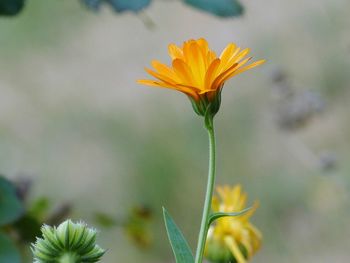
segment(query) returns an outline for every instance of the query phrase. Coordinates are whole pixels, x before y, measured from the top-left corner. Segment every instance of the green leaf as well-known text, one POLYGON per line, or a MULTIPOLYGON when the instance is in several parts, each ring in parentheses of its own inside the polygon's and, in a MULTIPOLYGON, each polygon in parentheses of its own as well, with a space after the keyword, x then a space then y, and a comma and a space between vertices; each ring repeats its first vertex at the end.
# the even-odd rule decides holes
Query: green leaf
POLYGON ((232 213, 224 212, 220 212, 212 213, 209 218, 208 223, 208 225, 210 225, 216 220, 222 217, 233 216, 240 216, 244 214, 252 208, 247 208, 243 210, 238 212, 230 212, 232 213))
POLYGON ((146 7, 151 3, 151 0, 107 0, 114 9, 116 12, 120 12, 129 11, 138 12, 145 8, 146 7))
POLYGON ((0 15, 8 16, 17 15, 22 9, 24 5, 25 0, 0 0, 0 15))
POLYGON ((8 180, 1 176, 0 177, 0 226, 8 224, 16 220, 22 215, 24 210, 21 202, 17 197, 15 188, 12 183, 8 181, 8 180))
POLYGON ((89 8, 93 10, 99 10, 101 6, 101 5, 106 3, 110 5, 116 13, 117 12, 126 12, 124 11, 138 12, 149 6, 151 2, 151 0, 82 0, 83 3, 89 8))
POLYGON ((244 10, 242 5, 236 0, 184 0, 184 2, 194 7, 199 9, 213 14, 217 16, 224 17, 230 17, 242 15, 242 14, 244 10))
POLYGON ((29 215, 25 215, 13 224, 13 226, 19 234, 21 241, 29 242, 33 242, 37 239, 35 238, 41 235, 41 230, 40 232, 41 227, 41 223, 35 218, 29 215))
POLYGON ((18 250, 8 237, 1 233, 0 234, 0 262, 5 263, 21 263, 19 251, 18 250))
POLYGON ((194 263, 194 258, 190 248, 186 240, 181 232, 165 208, 163 206, 163 214, 167 231, 168 236, 174 255, 175 255, 176 263, 194 263))
POLYGON ((48 199, 46 197, 42 197, 37 199, 36 199, 28 210, 28 214, 37 219, 40 220, 44 221, 50 207, 50 203, 48 199))

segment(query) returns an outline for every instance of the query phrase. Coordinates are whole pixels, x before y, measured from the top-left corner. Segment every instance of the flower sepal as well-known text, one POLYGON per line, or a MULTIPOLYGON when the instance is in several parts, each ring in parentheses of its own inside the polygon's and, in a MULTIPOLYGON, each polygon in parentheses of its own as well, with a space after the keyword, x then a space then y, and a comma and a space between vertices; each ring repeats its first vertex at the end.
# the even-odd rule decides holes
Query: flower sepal
POLYGON ((201 95, 199 99, 196 99, 190 96, 188 96, 191 102, 193 109, 197 115, 202 116, 204 117, 209 115, 213 117, 214 117, 219 110, 221 105, 221 93, 222 89, 219 90, 214 93, 216 94, 212 94, 211 98, 206 94, 202 96, 201 95))
POLYGON ((66 220, 56 228, 46 225, 41 228, 42 234, 42 238, 37 238, 36 243, 31 245, 34 256, 35 263, 50 263, 54 262, 61 263, 69 263, 98 262, 105 252, 105 250, 99 247, 95 242, 97 233, 95 229, 89 228, 83 222, 74 223, 70 220, 66 220))

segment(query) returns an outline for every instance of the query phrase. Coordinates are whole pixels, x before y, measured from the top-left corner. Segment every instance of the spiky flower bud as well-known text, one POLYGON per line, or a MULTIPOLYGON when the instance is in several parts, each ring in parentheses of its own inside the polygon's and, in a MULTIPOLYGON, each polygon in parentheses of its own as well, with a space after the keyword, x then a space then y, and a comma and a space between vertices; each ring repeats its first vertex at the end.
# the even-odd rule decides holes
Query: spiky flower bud
POLYGON ((66 220, 56 228, 46 225, 41 228, 42 234, 42 238, 37 238, 36 244, 32 244, 32 250, 34 257, 34 263, 88 263, 98 262, 105 252, 106 251, 95 244, 97 231, 95 229, 89 228, 86 224, 81 222, 77 223, 74 223, 70 220, 66 220))

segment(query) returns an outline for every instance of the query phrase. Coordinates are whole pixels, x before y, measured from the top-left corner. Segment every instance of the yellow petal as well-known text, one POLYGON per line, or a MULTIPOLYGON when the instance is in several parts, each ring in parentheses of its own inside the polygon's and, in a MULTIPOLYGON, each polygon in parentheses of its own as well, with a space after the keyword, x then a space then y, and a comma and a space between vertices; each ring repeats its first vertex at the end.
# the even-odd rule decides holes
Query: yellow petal
POLYGON ((176 82, 171 78, 165 75, 159 73, 147 68, 145 68, 145 71, 149 74, 158 79, 164 82, 166 82, 172 85, 176 85, 176 82))
POLYGON ((236 64, 233 65, 237 65, 231 69, 226 71, 225 74, 223 74, 219 80, 221 82, 225 82, 229 79, 236 75, 236 73, 239 69, 241 67, 247 63, 247 62, 251 60, 251 57, 249 57, 236 64))
MULTIPOLYGON (((238 65, 239 64, 235 64, 233 65, 229 68, 217 76, 214 80, 212 86, 213 86, 217 87, 222 86, 224 77, 226 76, 228 72, 232 72, 235 71, 238 65)), ((227 79, 226 77, 225 79, 227 79)))
POLYGON ((190 96, 196 100, 198 100, 199 99, 198 94, 197 94, 190 88, 182 86, 177 85, 173 85, 169 83, 163 82, 159 82, 152 80, 138 80, 137 83, 150 86, 162 88, 166 88, 176 90, 184 93, 189 96, 190 96))
POLYGON ((216 87, 212 87, 213 80, 215 79, 217 71, 220 65, 221 61, 221 60, 217 58, 213 61, 212 62, 209 67, 205 75, 205 79, 204 84, 205 82, 205 88, 206 90, 210 90, 211 89, 215 91, 216 89, 216 87))
POLYGON ((209 49, 209 47, 208 42, 203 38, 201 38, 197 40, 197 43, 201 50, 203 56, 205 56, 207 53, 209 49))
POLYGON ((183 53, 182 49, 177 46, 174 44, 169 44, 168 47, 168 52, 171 58, 174 59, 178 58, 183 59, 183 53))
POLYGON ((216 59, 217 57, 216 53, 213 51, 209 50, 207 53, 206 58, 206 62, 207 60, 206 64, 209 65, 213 62, 212 61, 216 59))
POLYGON ((227 245, 229 249, 234 256, 238 263, 246 263, 246 260, 243 255, 237 243, 233 237, 229 236, 226 236, 224 240, 226 245, 227 245))
POLYGON ((262 234, 253 224, 249 223, 248 222, 247 227, 252 233, 255 237, 257 239, 261 240, 263 238, 262 234))
POLYGON ((184 53, 185 59, 188 65, 191 70, 195 82, 199 88, 204 89, 205 66, 205 64, 203 56, 200 50, 200 48, 196 42, 192 42, 184 47, 184 53))
POLYGON ((144 85, 153 86, 162 86, 161 83, 153 80, 149 80, 141 79, 136 81, 138 82, 137 83, 144 85))
POLYGON ((222 72, 226 70, 226 69, 230 67, 229 63, 233 57, 234 57, 242 50, 238 47, 236 47, 232 53, 224 60, 226 60, 224 64, 223 62, 220 68, 220 72, 222 72))
POLYGON ((247 251, 247 256, 248 260, 253 254, 254 252, 253 244, 252 243, 252 239, 250 235, 248 230, 246 228, 242 233, 241 239, 240 241, 243 246, 244 246, 247 251))
POLYGON ((156 60, 153 60, 151 64, 157 70, 159 74, 166 76, 170 79, 174 80, 175 82, 179 82, 180 80, 174 71, 166 65, 156 60))
POLYGON ((250 223, 247 227, 250 231, 251 241, 253 248, 254 252, 255 252, 261 248, 262 240, 262 235, 260 231, 254 226, 251 224, 250 223))
POLYGON ((240 184, 239 184, 235 186, 232 192, 232 203, 236 205, 239 200, 241 196, 241 190, 242 188, 240 184))
POLYGON ((183 84, 186 84, 194 86, 195 85, 192 74, 191 70, 187 64, 181 59, 175 59, 172 64, 174 71, 177 75, 182 81, 183 84))
POLYGON ((251 49, 247 48, 245 49, 238 53, 239 52, 233 52, 237 55, 233 55, 229 60, 225 66, 227 69, 227 67, 231 67, 233 65, 240 62, 240 60, 244 58, 250 51, 250 50, 251 49), (237 53, 239 54, 236 54, 237 53))
POLYGON ((235 44, 234 43, 230 43, 222 52, 220 56, 221 62, 222 60, 223 65, 227 65, 226 64, 232 56, 234 53, 234 52, 237 48, 235 44))
POLYGON ((244 72, 245 71, 251 69, 260 65, 266 62, 264 61, 266 60, 260 60, 258 61, 257 61, 244 67, 237 69, 237 72, 236 70, 232 76, 229 77, 232 77, 244 72))
POLYGON ((218 186, 217 189, 217 191, 221 199, 222 200, 223 200, 227 197, 226 196, 225 186, 218 186))
POLYGON ((219 200, 217 197, 218 196, 213 196, 212 201, 212 206, 211 204, 212 211, 217 212, 219 212, 220 201, 219 200))

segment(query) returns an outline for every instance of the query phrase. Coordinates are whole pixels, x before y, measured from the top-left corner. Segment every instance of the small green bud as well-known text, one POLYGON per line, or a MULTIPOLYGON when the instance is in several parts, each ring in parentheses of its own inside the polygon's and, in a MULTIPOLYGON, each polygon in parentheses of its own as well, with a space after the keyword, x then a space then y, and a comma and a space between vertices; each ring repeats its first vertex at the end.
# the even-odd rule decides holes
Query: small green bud
POLYGON ((105 251, 95 244, 96 236, 97 233, 95 229, 88 228, 86 224, 81 222, 77 223, 73 223, 71 220, 67 220, 56 228, 46 225, 44 225, 41 229, 43 235, 42 238, 37 238, 36 244, 32 244, 32 250, 34 257, 34 263, 71 263, 98 262, 105 252, 105 251))
POLYGON ((205 255, 207 259, 211 262, 216 263, 227 263, 225 262, 235 263, 237 262, 230 250, 223 244, 219 242, 213 240, 208 242, 207 241, 205 255))
MULTIPOLYGON (((237 260, 232 252, 227 246, 226 244, 221 242, 217 240, 208 240, 206 244, 205 255, 205 256, 208 260, 209 261, 213 263, 225 263, 229 262, 231 263, 235 263, 238 261, 237 260)), ((245 258, 247 258, 247 252, 244 246, 240 245, 239 248, 245 258)))

